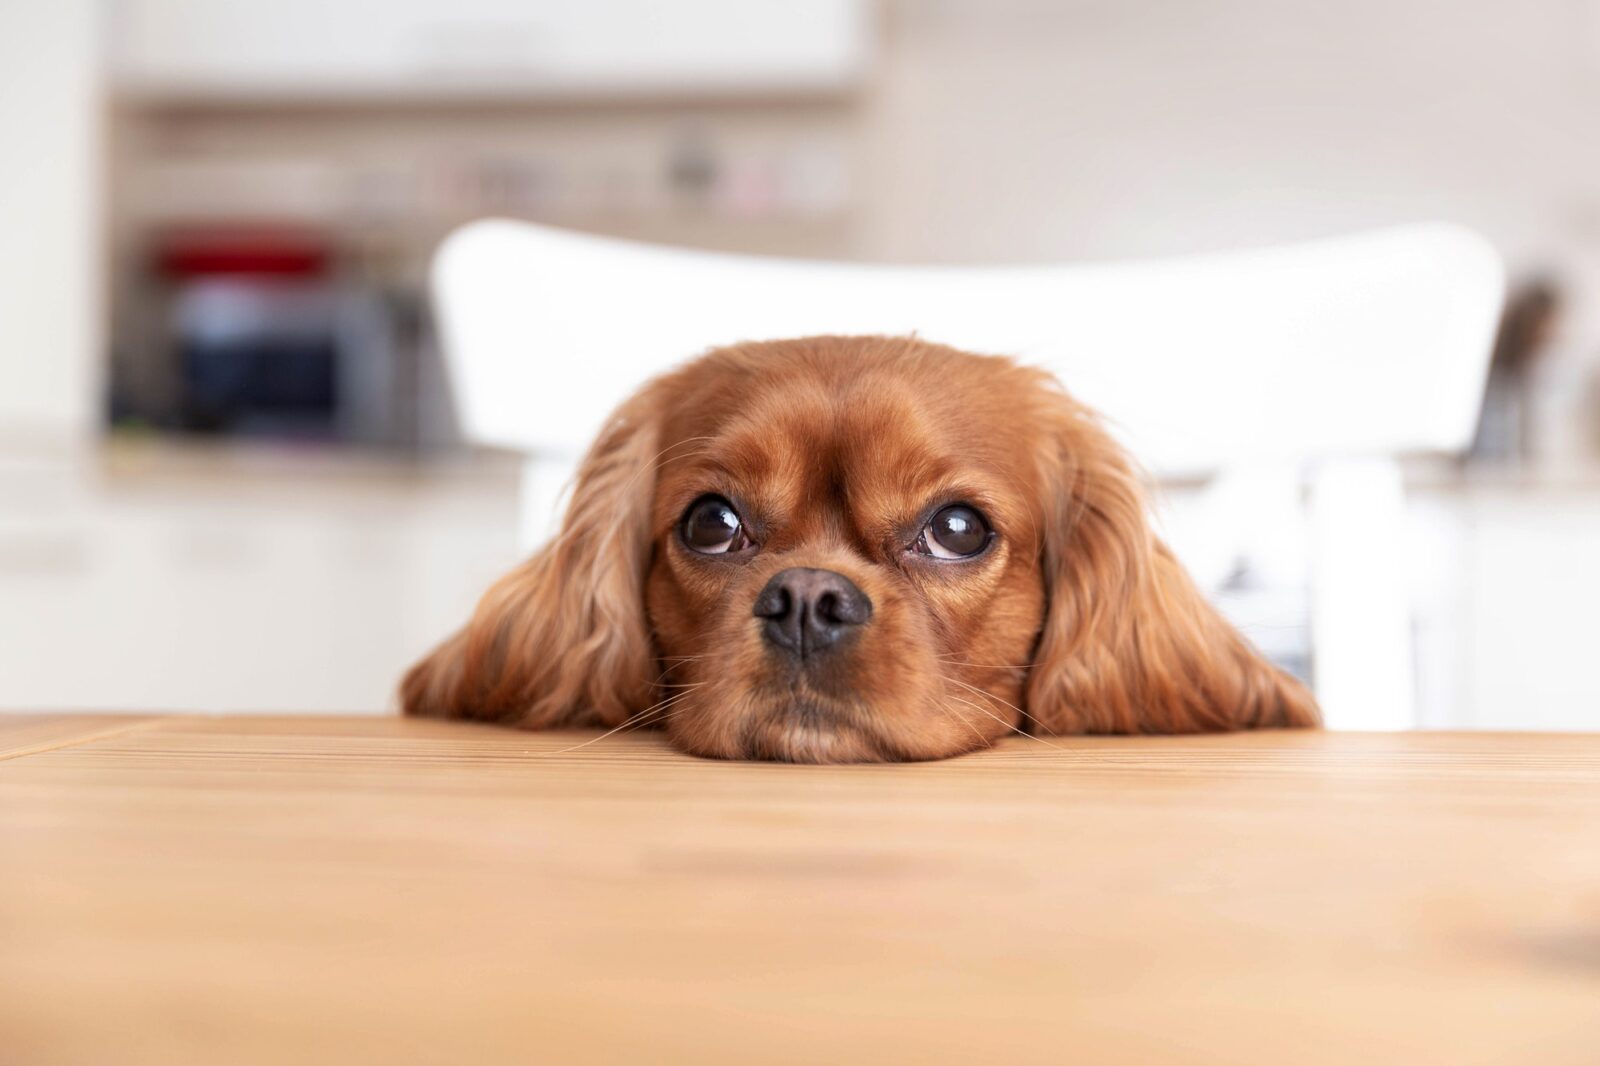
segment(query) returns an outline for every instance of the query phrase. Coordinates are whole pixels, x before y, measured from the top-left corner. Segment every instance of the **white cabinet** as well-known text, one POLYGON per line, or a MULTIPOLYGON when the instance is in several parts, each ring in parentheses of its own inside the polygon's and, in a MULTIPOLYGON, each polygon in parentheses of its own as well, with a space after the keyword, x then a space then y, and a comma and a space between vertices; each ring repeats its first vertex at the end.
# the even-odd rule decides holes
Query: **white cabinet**
POLYGON ((1425 728, 1515 730, 1600 730, 1600 614, 1600 495, 1593 484, 1549 484, 1514 480, 1425 489, 1413 494, 1420 535, 1413 552, 1419 584, 1416 617, 1422 724, 1425 728))
POLYGON ((1462 726, 1496 729, 1600 729, 1600 567, 1600 499, 1591 494, 1553 491, 1508 497, 1485 496, 1473 502, 1469 588, 1471 625, 1465 665, 1471 694, 1462 726))
POLYGON ((101 334, 97 221, 99 112, 95 9, 93 0, 52 0, 48 3, 0 3, 0 448, 71 445, 87 434, 96 414, 96 365, 101 334))
POLYGON ((515 468, 499 465, 434 471, 329 453, 136 448, 99 457, 104 469, 36 468, 0 463, 0 519, 0 712, 71 710, 379 713, 387 708, 404 668, 465 619, 484 588, 516 561, 513 535, 515 468))
POLYGON ((338 0, 115 0, 111 42, 112 69, 117 89, 133 97, 283 99, 400 97, 418 99, 482 96, 625 96, 633 94, 732 94, 837 91, 857 83, 866 68, 874 21, 869 0, 672 0, 583 0, 338 0))

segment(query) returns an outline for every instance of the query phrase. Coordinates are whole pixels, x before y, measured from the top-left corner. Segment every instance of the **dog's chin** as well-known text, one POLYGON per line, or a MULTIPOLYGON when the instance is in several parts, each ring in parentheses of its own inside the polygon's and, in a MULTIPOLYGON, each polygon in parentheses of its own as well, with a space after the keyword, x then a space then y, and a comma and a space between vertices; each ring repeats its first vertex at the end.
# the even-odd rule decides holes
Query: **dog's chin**
POLYGON ((956 736, 932 728, 892 731, 877 726, 869 708, 803 697, 776 700, 730 702, 742 712, 733 717, 704 717, 696 712, 707 705, 688 707, 668 723, 669 740, 685 753, 714 758, 812 764, 834 764, 911 762, 941 759, 988 747, 994 738, 971 728, 956 736))
POLYGON ((904 758, 871 730, 852 723, 823 705, 810 701, 796 701, 770 707, 766 712, 753 714, 742 726, 739 737, 740 757, 798 763, 829 764, 894 761, 904 758))
POLYGON ((702 695, 692 705, 686 704, 667 723, 668 738, 679 749, 690 754, 714 758, 820 764, 891 762, 917 758, 904 752, 873 726, 863 710, 832 700, 797 694, 761 697, 749 693, 722 700, 702 695))
POLYGON ((765 759, 774 762, 887 762, 897 755, 847 707, 831 700, 796 694, 777 698, 749 699, 729 751, 719 752, 735 759, 765 759))

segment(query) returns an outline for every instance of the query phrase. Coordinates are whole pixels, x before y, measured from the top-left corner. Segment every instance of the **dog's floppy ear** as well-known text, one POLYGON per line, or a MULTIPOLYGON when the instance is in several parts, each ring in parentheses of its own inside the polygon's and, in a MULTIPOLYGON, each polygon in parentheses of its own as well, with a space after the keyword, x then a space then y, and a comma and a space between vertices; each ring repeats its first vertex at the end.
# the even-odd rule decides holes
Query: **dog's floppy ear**
POLYGON ((1205 599, 1174 556, 1149 527, 1140 482, 1120 448, 1087 410, 1053 387, 1046 388, 1047 419, 1054 429, 1053 444, 1043 458, 1048 493, 1042 563, 1048 610, 1026 687, 1026 707, 1036 729, 1053 733, 1168 733, 1318 725, 1316 703, 1302 685, 1267 662, 1205 599))
POLYGON ((651 551, 649 524, 660 423, 659 385, 652 385, 616 411, 581 463, 560 531, 550 543, 487 590, 468 625, 408 672, 401 685, 401 702, 405 714, 495 721, 535 728, 571 725, 618 725, 650 703, 654 658, 642 595, 651 551))

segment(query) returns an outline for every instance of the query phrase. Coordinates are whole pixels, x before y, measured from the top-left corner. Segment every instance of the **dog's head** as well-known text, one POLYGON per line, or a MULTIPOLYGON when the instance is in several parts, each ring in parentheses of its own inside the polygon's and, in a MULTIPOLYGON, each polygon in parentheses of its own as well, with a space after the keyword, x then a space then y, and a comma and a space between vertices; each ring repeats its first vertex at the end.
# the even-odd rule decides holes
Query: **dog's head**
POLYGON ((648 385, 618 411, 584 460, 561 531, 547 547, 489 591, 469 626, 407 675, 401 694, 407 712, 529 725, 660 723, 680 748, 705 755, 827 762, 938 758, 982 747, 1020 727, 1049 732, 1167 732, 1314 724, 1317 712, 1303 688, 1265 662, 1206 603, 1147 524, 1138 481, 1118 448, 1087 411, 1036 370, 911 339, 823 337, 719 349, 648 385))

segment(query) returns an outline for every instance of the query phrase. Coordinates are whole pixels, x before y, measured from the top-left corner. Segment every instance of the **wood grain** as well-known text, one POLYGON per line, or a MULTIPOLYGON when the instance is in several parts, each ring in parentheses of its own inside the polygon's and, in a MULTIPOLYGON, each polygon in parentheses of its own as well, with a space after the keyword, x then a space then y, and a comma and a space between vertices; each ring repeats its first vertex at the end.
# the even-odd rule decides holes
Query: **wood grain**
POLYGON ((992 752, 930 765, 826 768, 708 762, 675 755, 655 735, 527 734, 433 721, 290 718, 177 719, 0 763, 0 1060, 8 1065, 96 1063, 812 1063, 816 1062, 1593 1063, 1600 1061, 1600 736, 1291 734, 1013 741, 992 752))
POLYGON ((14 758, 97 739, 146 726, 159 720, 159 716, 119 714, 0 713, 0 759, 14 758))

